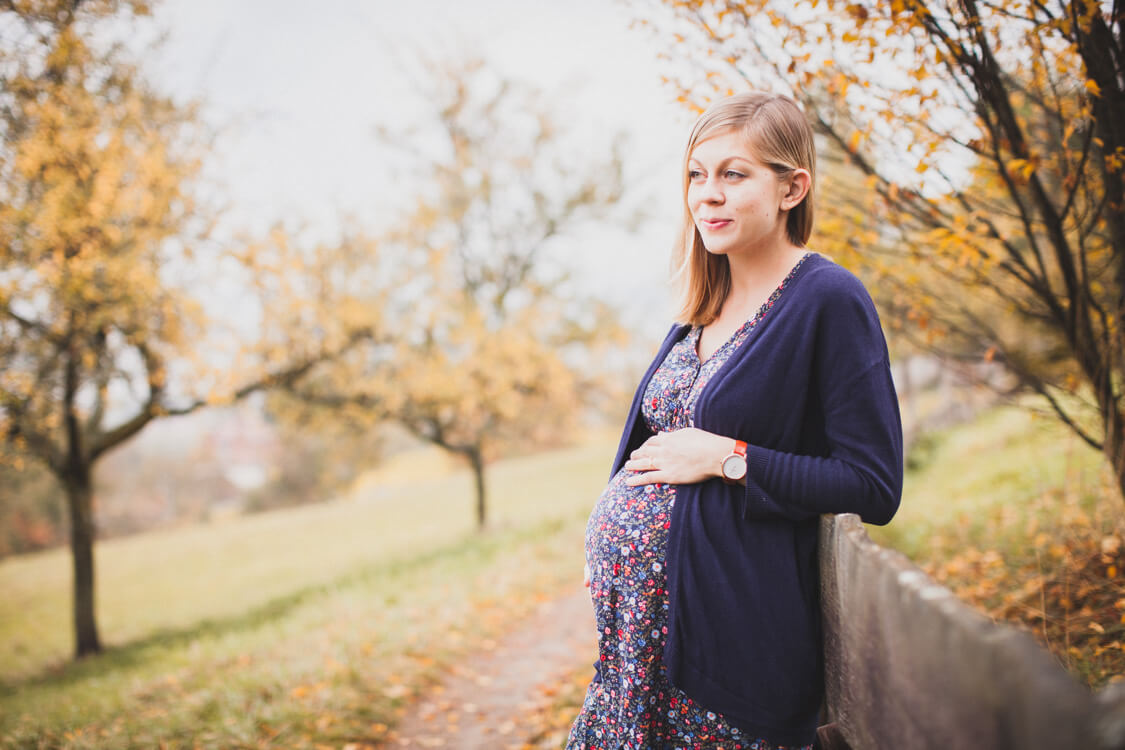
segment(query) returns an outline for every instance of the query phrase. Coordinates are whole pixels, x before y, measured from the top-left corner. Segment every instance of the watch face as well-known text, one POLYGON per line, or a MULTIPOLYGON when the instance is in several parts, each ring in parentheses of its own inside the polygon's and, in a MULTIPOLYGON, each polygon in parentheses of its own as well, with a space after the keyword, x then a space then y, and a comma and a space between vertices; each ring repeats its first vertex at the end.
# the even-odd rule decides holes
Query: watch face
POLYGON ((740 480, 745 476, 747 468, 747 463, 745 458, 739 455, 730 455, 722 462, 722 470, 725 477, 734 480, 740 480))

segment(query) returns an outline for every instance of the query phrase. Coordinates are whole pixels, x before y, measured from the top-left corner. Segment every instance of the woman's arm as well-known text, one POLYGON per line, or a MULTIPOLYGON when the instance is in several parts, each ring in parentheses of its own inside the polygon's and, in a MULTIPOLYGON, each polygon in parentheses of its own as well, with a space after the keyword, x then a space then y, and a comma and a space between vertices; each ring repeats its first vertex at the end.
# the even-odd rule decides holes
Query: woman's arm
MULTIPOLYGON (((844 382, 835 382, 829 389, 835 393, 824 417, 829 456, 807 456, 751 445, 747 449, 748 470, 744 482, 726 488, 733 498, 744 499, 744 517, 804 520, 825 513, 857 512, 866 523, 886 524, 896 512, 901 495, 902 473, 901 428, 888 365, 880 363, 844 382)), ((689 484, 721 477, 721 460, 731 453, 735 439, 692 428, 656 434, 634 451, 623 467, 636 473, 625 480, 631 485, 659 483, 689 484)))
MULTIPOLYGON (((820 415, 823 429, 801 441, 814 456, 768 448, 749 441, 747 476, 742 484, 728 487, 716 482, 716 488, 741 504, 745 518, 807 520, 823 513, 857 512, 866 523, 887 524, 898 508, 902 485, 902 436, 897 400, 887 358, 886 346, 873 305, 857 280, 845 272, 836 274, 818 287, 815 334, 807 338, 812 351, 810 377, 799 380, 817 391, 811 407, 820 415)), ((720 476, 720 462, 730 451, 735 436, 720 436, 693 428, 653 436, 633 452, 625 467, 640 473, 629 478, 631 485, 658 482, 685 484, 705 481, 720 476)), ((738 398, 723 401, 731 409, 738 398)))
POLYGON ((828 456, 799 455, 757 446, 749 446, 744 516, 748 518, 782 517, 799 520, 825 513, 858 513, 864 522, 880 525, 888 523, 896 512, 901 498, 903 473, 901 423, 889 365, 884 362, 828 387, 824 419, 828 456))

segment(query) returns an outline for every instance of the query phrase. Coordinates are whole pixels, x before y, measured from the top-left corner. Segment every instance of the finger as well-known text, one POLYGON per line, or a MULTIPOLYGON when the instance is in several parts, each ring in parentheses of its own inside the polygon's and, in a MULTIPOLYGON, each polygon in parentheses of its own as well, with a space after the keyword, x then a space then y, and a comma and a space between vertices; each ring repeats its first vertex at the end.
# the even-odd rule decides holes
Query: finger
POLYGON ((650 447, 647 441, 646 442, 630 453, 630 458, 634 459, 644 457, 647 453, 646 448, 650 447))
POLYGON ((660 462, 657 454, 652 452, 646 452, 644 453, 639 453, 633 456, 627 461, 625 465, 631 465, 635 468, 643 470, 651 470, 656 468, 660 462))
POLYGON ((665 472, 657 471, 646 471, 628 476, 625 480, 626 484, 632 486, 661 483, 670 483, 668 477, 665 472))

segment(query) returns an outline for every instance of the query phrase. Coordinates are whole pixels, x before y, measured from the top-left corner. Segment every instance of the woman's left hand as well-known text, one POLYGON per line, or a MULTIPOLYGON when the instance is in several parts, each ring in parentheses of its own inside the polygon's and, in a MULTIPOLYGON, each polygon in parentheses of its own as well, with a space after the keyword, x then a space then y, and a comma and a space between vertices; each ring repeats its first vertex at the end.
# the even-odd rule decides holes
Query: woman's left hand
POLYGON ((632 486, 657 483, 678 484, 691 484, 720 476, 720 463, 733 449, 735 440, 694 428, 686 428, 660 433, 650 438, 630 454, 630 458, 624 463, 624 468, 638 473, 626 477, 626 483, 632 486))

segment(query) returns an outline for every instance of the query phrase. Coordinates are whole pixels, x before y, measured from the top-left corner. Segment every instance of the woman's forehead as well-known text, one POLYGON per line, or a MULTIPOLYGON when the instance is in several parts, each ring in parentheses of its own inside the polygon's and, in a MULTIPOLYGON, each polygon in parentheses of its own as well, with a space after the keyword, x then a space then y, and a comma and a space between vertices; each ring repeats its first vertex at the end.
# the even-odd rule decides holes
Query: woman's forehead
POLYGON ((740 158, 750 161, 759 161, 756 148, 749 138, 742 132, 732 129, 726 129, 708 135, 697 142, 693 147, 689 155, 689 160, 705 161, 716 161, 734 157, 740 158))

